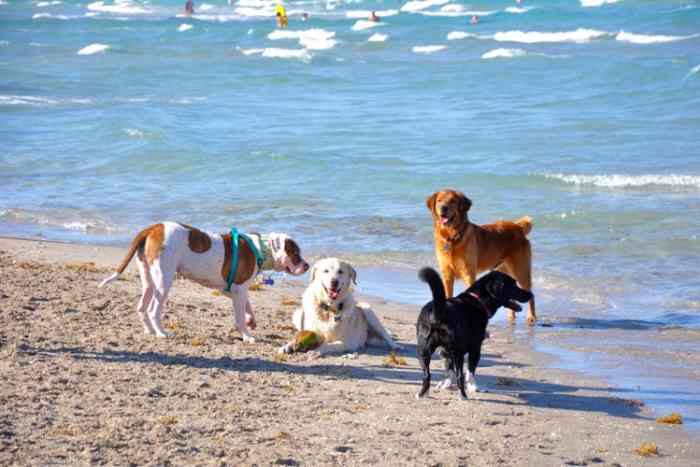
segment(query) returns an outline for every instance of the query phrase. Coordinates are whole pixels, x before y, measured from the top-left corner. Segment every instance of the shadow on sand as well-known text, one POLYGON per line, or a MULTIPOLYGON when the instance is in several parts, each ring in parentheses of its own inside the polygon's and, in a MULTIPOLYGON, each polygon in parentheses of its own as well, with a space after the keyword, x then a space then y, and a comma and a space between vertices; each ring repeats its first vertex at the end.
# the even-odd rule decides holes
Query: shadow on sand
MULTIPOLYGON (((158 365, 210 370, 214 369, 241 373, 252 372, 289 373, 330 377, 340 379, 354 379, 378 381, 393 384, 419 387, 423 372, 417 367, 394 367, 372 364, 340 365, 336 364, 293 364, 254 357, 242 358, 194 356, 190 355, 170 355, 159 352, 136 352, 119 350, 96 352, 74 347, 44 348, 21 345, 17 350, 25 354, 52 357, 68 355, 77 360, 88 360, 112 363, 158 365)), ((641 404, 635 401, 611 397, 603 387, 581 387, 527 379, 484 375, 478 375, 478 384, 484 391, 471 398, 475 402, 490 403, 515 407, 534 407, 606 413, 613 416, 642 419, 641 404), (492 396, 508 396, 507 399, 492 396)), ((431 365, 434 383, 443 379, 442 362, 435 357, 431 365)), ((369 348, 364 352, 370 355, 385 356, 388 352, 384 349, 369 348)), ((495 357, 487 354, 482 358, 483 366, 491 366, 495 357)), ((405 346, 401 355, 415 355, 415 346, 405 346)), ((498 361, 499 366, 517 366, 512 362, 498 361)), ((449 395, 454 395, 455 403, 464 403, 459 400, 458 392, 449 395)), ((615 392, 625 392, 625 388, 616 388, 615 392)), ((440 391, 440 398, 444 398, 445 392, 440 391)), ((433 389, 430 394, 436 394, 433 389)))

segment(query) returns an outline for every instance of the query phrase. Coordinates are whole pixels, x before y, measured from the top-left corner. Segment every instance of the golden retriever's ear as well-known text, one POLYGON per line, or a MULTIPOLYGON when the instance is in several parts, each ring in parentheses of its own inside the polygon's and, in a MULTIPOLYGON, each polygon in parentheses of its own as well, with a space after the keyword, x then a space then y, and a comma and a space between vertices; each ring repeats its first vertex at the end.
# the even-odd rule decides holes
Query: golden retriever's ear
POLYGON ((436 192, 426 199, 426 205, 429 211, 434 215, 435 211, 435 207, 436 201, 438 194, 438 192, 436 192))
POLYGON ((461 192, 459 193, 460 199, 460 210, 465 213, 469 211, 472 205, 472 201, 462 193, 461 192))

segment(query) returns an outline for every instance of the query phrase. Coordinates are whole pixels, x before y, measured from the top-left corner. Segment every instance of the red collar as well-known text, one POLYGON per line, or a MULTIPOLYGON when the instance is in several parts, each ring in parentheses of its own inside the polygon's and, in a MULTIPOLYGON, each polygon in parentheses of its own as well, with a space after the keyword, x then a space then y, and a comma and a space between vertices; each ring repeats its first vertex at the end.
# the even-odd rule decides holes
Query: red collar
POLYGON ((494 313, 491 313, 479 296, 477 293, 473 292, 469 292, 470 297, 471 296, 478 301, 482 308, 485 312, 488 320, 492 317, 494 313))

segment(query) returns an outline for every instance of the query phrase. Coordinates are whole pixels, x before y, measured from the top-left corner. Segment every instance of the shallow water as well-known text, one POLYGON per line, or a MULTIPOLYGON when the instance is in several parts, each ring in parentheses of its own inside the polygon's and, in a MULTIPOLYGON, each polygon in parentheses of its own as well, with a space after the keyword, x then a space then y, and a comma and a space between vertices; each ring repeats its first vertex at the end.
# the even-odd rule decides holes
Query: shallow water
MULTIPOLYGON (((163 219, 178 220, 221 232, 236 224, 241 229, 292 232, 310 255, 339 254, 358 264, 362 291, 413 304, 427 299, 427 288, 414 278, 417 267, 434 263, 427 195, 443 186, 461 189, 473 200, 471 220, 481 223, 528 214, 533 217, 534 278, 540 316, 565 325, 577 319, 588 345, 576 346, 585 355, 602 339, 620 341, 618 351, 625 353, 639 331, 663 355, 658 368, 669 368, 679 358, 659 332, 671 326, 695 353, 700 349, 689 336, 700 328, 700 241, 697 228, 700 211, 700 5, 691 1, 556 1, 408 2, 320 1, 286 2, 291 27, 283 32, 274 27, 274 1, 195 2, 195 17, 179 17, 184 1, 101 2, 1 0, 0 5, 0 234, 122 245, 142 226, 163 219), (378 10, 382 23, 366 23, 369 10, 378 10), (473 13, 481 16, 478 25, 468 24, 473 13), (306 24, 299 19, 304 10, 312 16, 306 24)), ((648 357, 629 352, 630 375, 648 357)), ((678 384, 698 385, 697 375, 687 374, 678 384)), ((618 367, 601 358, 596 371, 618 367)))

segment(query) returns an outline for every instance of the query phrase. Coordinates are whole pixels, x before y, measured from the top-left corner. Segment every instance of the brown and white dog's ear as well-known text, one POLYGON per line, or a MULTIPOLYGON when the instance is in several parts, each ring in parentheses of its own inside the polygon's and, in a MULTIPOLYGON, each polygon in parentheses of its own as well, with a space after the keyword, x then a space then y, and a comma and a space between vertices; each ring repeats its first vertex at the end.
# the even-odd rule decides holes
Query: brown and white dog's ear
POLYGON ((426 206, 433 216, 435 215, 435 206, 437 198, 439 192, 435 192, 430 196, 426 199, 426 206))

